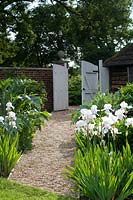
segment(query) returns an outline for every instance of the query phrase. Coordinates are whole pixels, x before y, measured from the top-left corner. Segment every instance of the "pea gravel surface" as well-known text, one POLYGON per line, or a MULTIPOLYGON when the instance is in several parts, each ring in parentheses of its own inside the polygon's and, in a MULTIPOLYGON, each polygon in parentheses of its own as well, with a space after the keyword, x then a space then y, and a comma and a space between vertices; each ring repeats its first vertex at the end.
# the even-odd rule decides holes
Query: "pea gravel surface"
POLYGON ((31 151, 28 151, 22 155, 19 161, 13 170, 9 177, 9 179, 17 181, 28 185, 33 186, 39 187, 56 193, 68 195, 72 195, 71 191, 72 187, 68 179, 63 177, 64 170, 63 169, 72 164, 75 145, 74 140, 74 127, 71 123, 71 115, 73 111, 77 109, 77 107, 69 107, 69 109, 65 111, 53 112, 51 118, 43 128, 42 126, 42 130, 37 132, 33 140, 33 147, 31 151))

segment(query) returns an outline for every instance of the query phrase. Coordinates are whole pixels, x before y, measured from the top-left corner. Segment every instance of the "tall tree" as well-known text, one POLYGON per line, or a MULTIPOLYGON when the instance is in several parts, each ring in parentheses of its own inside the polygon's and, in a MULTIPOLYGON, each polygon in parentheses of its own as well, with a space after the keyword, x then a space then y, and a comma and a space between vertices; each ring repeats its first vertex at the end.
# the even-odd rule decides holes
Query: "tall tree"
MULTIPOLYGON (((91 61, 95 63, 100 59, 104 60, 109 57, 113 55, 115 51, 119 49, 126 44, 130 42, 133 38, 133 31, 131 27, 133 23, 132 19, 130 19, 130 15, 132 7, 132 0, 109 0, 111 1, 103 0, 73 0, 75 1, 70 0, 66 0, 62 1, 58 0, 51 0, 52 5, 50 5, 49 9, 49 13, 51 13, 52 8, 56 8, 58 11, 54 14, 58 20, 55 25, 51 23, 51 19, 50 17, 46 24, 44 18, 48 19, 46 16, 42 18, 41 22, 45 28, 43 32, 47 33, 46 28, 47 26, 48 28, 50 23, 53 28, 52 30, 53 34, 52 38, 55 43, 57 40, 56 33, 57 35, 57 29, 61 29, 63 34, 63 41, 66 41, 65 45, 66 51, 67 49, 68 56, 75 58, 75 60, 83 59, 91 61), (62 20, 57 17, 60 11, 62 20), (72 48, 66 48, 71 45, 72 48), (60 23, 60 27, 56 25, 60 23), (56 30, 56 26, 58 27, 56 30)), ((58 48, 53 45, 53 50, 56 50, 58 48)), ((40 28, 38 27, 37 31, 41 30, 41 25, 40 28)), ((43 13, 47 13, 46 9, 43 13)), ((35 23, 33 27, 37 27, 35 23)), ((44 60, 46 57, 44 55, 44 60)), ((49 42, 50 45, 50 39, 49 42)))
POLYGON ((0 18, 1 22, 0 27, 0 43, 2 47, 0 50, 1 53, 0 62, 7 66, 7 64, 21 66, 42 66, 54 60, 58 50, 63 50, 67 52, 68 56, 76 60, 83 59, 91 61, 96 63, 98 59, 105 59, 110 56, 119 48, 132 40, 133 36, 133 32, 131 28, 132 24, 132 20, 130 18, 132 4, 132 0, 109 0, 111 1, 103 0, 51 0, 51 4, 46 0, 39 0, 42 4, 36 8, 31 13, 27 8, 28 2, 32 2, 32 0, 21 1, 19 0, 4 0, 0 2, 0 18), (16 36, 15 41, 11 41, 8 35, 10 31, 14 32, 16 36))
POLYGON ((32 61, 31 66, 36 65, 41 67, 44 66, 49 63, 58 59, 57 56, 58 51, 62 50, 68 54, 69 55, 75 54, 74 53, 74 48, 73 43, 69 43, 69 41, 67 41, 67 37, 65 37, 65 30, 67 26, 68 28, 68 13, 67 13, 65 8, 60 6, 56 4, 55 5, 49 4, 43 4, 33 10, 31 20, 32 18, 32 23, 33 31, 36 36, 34 44, 31 46, 29 54, 27 58, 28 60, 29 58, 29 62, 32 61))
POLYGON ((130 27, 133 25, 133 21, 130 19, 130 15, 132 6, 132 0, 109 0, 111 1, 103 0, 78 0, 74 11, 78 14, 70 14, 70 27, 68 33, 70 36, 70 40, 73 38, 76 46, 80 47, 81 58, 90 61, 95 62, 99 59, 105 59, 109 57, 118 49, 122 46, 129 42, 133 39, 133 31, 130 27))
POLYGON ((0 1, 0 47, 1 45, 0 52, 0 62, 1 66, 7 66, 8 64, 13 65, 14 61, 13 60, 17 54, 19 54, 22 49, 22 43, 26 43, 28 44, 33 42, 33 35, 32 29, 29 22, 29 12, 27 9, 27 5, 29 5, 25 2, 29 2, 31 1, 9 0, 4 0, 0 1), (12 38, 11 33, 15 35, 16 35, 16 41, 12 38), (20 43, 20 39, 18 43, 18 38, 22 37, 21 38, 21 42, 20 43))

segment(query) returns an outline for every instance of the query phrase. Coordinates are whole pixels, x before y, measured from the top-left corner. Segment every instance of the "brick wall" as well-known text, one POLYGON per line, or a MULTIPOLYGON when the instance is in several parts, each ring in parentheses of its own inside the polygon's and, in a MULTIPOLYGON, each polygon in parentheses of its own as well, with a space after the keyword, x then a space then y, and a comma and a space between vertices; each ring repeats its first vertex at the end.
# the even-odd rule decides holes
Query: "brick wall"
POLYGON ((25 76, 31 79, 33 79, 39 82, 40 81, 44 82, 47 94, 47 102, 45 102, 45 106, 44 106, 48 111, 52 111, 53 109, 53 70, 48 68, 24 68, 26 69, 20 68, 0 68, 0 79, 5 79, 5 78, 21 76, 25 76))

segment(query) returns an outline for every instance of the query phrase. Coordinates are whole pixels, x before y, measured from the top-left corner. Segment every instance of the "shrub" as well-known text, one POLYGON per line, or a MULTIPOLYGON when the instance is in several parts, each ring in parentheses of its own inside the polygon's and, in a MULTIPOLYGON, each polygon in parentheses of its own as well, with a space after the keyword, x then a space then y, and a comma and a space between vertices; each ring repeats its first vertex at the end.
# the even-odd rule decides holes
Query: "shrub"
POLYGON ((0 112, 1 116, 0 117, 0 176, 7 177, 12 169, 15 165, 17 161, 20 156, 21 152, 27 149, 31 149, 32 145, 32 139, 37 128, 41 128, 41 126, 50 115, 47 111, 41 111, 42 103, 46 97, 46 93, 40 84, 35 81, 29 79, 29 80, 23 79, 25 80, 13 79, 8 79, 0 82, 0 104, 1 102, 0 112), (12 104, 11 102, 12 99, 12 104))
POLYGON ((65 170, 66 172, 66 176, 71 179, 73 183, 76 187, 78 193, 82 196, 86 197, 91 200, 113 200, 111 199, 123 200, 130 195, 133 194, 133 164, 132 166, 133 160, 133 156, 131 153, 130 148, 128 144, 125 148, 123 147, 122 153, 113 150, 112 146, 110 146, 110 151, 109 153, 108 148, 104 148, 98 145, 93 146, 91 143, 86 147, 88 148, 84 147, 85 150, 83 154, 79 148, 75 153, 74 160, 74 166, 69 168, 65 170))
POLYGON ((17 148, 19 138, 18 134, 14 135, 15 136, 11 136, 10 134, 6 135, 1 135, 0 138, 0 176, 4 177, 8 177, 8 175, 9 175, 11 171, 14 167, 21 154, 22 153, 18 153, 17 148))
MULTIPOLYGON (((42 102, 43 104, 46 99, 46 92, 44 87, 45 86, 33 80, 29 79, 9 79, 1 81, 0 82, 0 100, 1 104, 0 111, 2 115, 2 116, 6 116, 6 102, 11 101, 13 103, 9 102, 14 108, 17 118, 16 122, 15 122, 17 127, 17 131, 19 134, 19 138, 18 149, 19 151, 23 151, 26 149, 31 149, 32 145, 32 139, 37 128, 40 128, 41 126, 44 122, 49 117, 49 113, 45 111, 41 112, 42 106, 42 102)), ((10 135, 12 131, 16 131, 14 130, 10 130, 10 135)))
POLYGON ((36 131, 38 128, 41 129, 41 125, 45 123, 45 119, 46 120, 49 118, 50 114, 46 111, 41 112, 36 110, 32 110, 21 114, 20 112, 17 116, 17 124, 19 136, 18 150, 20 151, 29 150, 32 148, 32 140, 36 131))
POLYGON ((97 105, 97 107, 100 111, 104 106, 106 104, 110 104, 114 107, 112 108, 118 108, 118 104, 117 104, 119 97, 119 95, 117 93, 115 94, 107 92, 106 93, 102 93, 99 91, 98 91, 95 96, 89 103, 85 103, 82 105, 81 105, 79 109, 72 114, 72 122, 75 123, 78 119, 80 115, 80 110, 84 108, 89 109, 90 109, 92 105, 97 105))
POLYGON ((125 86, 120 88, 120 92, 119 96, 120 94, 120 98, 119 102, 124 101, 126 101, 128 104, 133 106, 133 82, 132 84, 130 83, 125 86))
POLYGON ((110 93, 106 91, 105 93, 97 92, 94 98, 87 104, 84 105, 88 107, 89 107, 93 105, 97 105, 98 109, 102 109, 100 108, 104 106, 103 105, 108 103, 112 104, 112 106, 116 109, 118 108, 119 104, 123 101, 125 101, 129 105, 133 106, 133 84, 127 84, 127 85, 120 88, 119 91, 118 91, 114 93, 110 93))
POLYGON ((80 74, 75 75, 69 76, 69 104, 72 105, 80 105, 81 103, 81 78, 80 74))
MULTIPOLYGON (((110 93, 106 91, 105 93, 98 91, 92 100, 88 103, 85 103, 79 107, 81 108, 79 109, 73 113, 72 117, 72 121, 73 123, 77 121, 79 116, 80 109, 84 108, 91 109, 89 108, 93 105, 97 105, 97 106, 99 110, 103 108, 104 104, 111 104, 114 109, 118 109, 119 108, 119 104, 123 101, 124 101, 130 105, 133 106, 133 84, 127 84, 127 85, 120 88, 120 90, 114 93, 110 93)), ((131 116, 133 111, 130 111, 131 115, 130 113, 131 116)))
POLYGON ((114 99, 114 95, 113 93, 109 93, 107 90, 105 93, 103 93, 99 91, 98 91, 92 100, 88 103, 84 103, 83 107, 89 108, 93 105, 97 105, 97 106, 99 110, 102 109, 105 104, 110 103, 114 108, 115 106, 115 101, 118 101, 116 100, 120 98, 119 97, 117 94, 117 98, 115 97, 114 99))
POLYGON ((133 122, 132 113, 129 112, 132 110, 132 99, 130 93, 132 94, 133 87, 124 86, 127 88, 125 93, 125 89, 121 88, 120 91, 113 94, 108 92, 104 94, 99 91, 91 102, 83 105, 74 113, 72 117, 72 121, 76 124, 76 132, 75 136, 77 147, 74 158, 74 166, 70 167, 66 170, 66 176, 72 180, 77 189, 77 192, 86 199, 93 200, 101 199, 102 200, 119 200, 130 199, 130 194, 132 197, 133 191, 133 154, 130 152, 133 152, 133 122), (128 101, 129 105, 124 101, 126 100, 128 101))
POLYGON ((133 116, 133 84, 130 83, 125 86, 120 88, 121 89, 117 92, 119 96, 119 100, 118 103, 122 102, 120 101, 125 101, 130 105, 132 106, 132 110, 128 113, 129 116, 133 116))
POLYGON ((12 79, 8 78, 10 79, 2 80, 0 82, 0 100, 1 106, 0 113, 3 115, 5 115, 5 111, 6 107, 5 106, 7 102, 12 102, 15 107, 16 110, 14 110, 20 112, 20 107, 22 107, 21 111, 29 110, 35 108, 40 110, 42 106, 46 100, 46 93, 44 84, 40 83, 37 82, 37 81, 29 79, 12 79))
MULTIPOLYGON (((86 140, 91 141, 96 143, 100 143, 104 141, 108 146, 111 141, 115 148, 120 150, 122 146, 126 144, 126 138, 130 139, 132 137, 133 131, 133 118, 127 118, 126 114, 130 108, 127 103, 123 102, 122 102, 119 109, 115 110, 114 111, 111 104, 105 104, 103 108, 100 110, 98 110, 96 105, 91 105, 93 106, 89 109, 85 109, 85 108, 80 110, 80 114, 79 119, 76 123, 76 125, 77 135, 79 131, 81 133, 80 134, 84 135, 85 141, 86 143, 86 140), (120 145, 116 145, 118 144, 118 141, 120 145), (128 132, 128 136, 127 134, 126 132, 128 132)), ((132 152, 133 150, 132 140, 129 140, 129 142, 132 152)))

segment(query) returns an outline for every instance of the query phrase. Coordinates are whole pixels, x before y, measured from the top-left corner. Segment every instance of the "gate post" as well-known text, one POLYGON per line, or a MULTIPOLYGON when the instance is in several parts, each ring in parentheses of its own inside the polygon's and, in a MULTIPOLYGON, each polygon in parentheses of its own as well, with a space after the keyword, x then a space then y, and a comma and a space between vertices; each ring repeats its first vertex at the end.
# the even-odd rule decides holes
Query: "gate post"
POLYGON ((109 69, 104 67, 103 66, 103 61, 101 60, 99 60, 99 73, 100 87, 100 91, 102 92, 109 91, 109 69))

